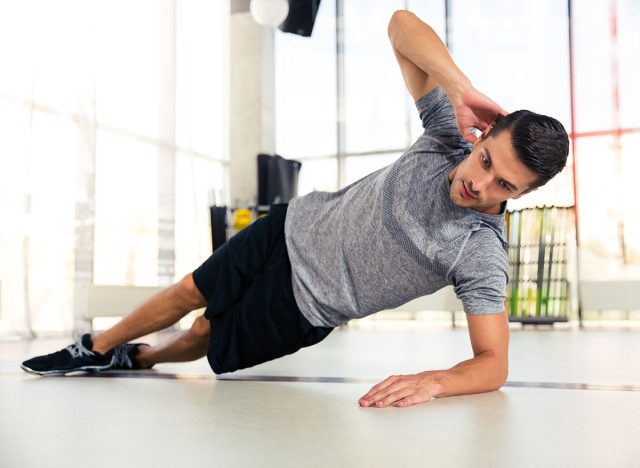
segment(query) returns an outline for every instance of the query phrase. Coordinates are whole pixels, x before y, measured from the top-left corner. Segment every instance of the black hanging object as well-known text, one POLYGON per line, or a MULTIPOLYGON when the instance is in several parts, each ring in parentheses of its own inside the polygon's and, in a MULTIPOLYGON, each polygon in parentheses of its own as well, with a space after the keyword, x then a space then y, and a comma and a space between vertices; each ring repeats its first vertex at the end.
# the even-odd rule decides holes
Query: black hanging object
POLYGON ((289 12, 287 17, 284 22, 280 25, 280 29, 284 32, 291 33, 306 37, 310 37, 311 36, 320 2, 320 0, 289 0, 289 12))

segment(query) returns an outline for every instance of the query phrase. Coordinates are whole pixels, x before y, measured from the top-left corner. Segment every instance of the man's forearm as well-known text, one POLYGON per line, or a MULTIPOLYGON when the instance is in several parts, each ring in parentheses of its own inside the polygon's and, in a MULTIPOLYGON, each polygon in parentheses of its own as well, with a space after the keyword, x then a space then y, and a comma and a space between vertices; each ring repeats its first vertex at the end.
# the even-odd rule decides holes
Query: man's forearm
POLYGON ((453 61, 445 46, 433 29, 409 11, 401 10, 394 13, 389 23, 388 32, 394 50, 413 63, 430 76, 442 87, 452 100, 458 99, 471 85, 470 81, 453 61))
POLYGON ((497 390, 505 383, 508 372, 508 365, 505 359, 499 359, 491 352, 482 353, 471 359, 460 363, 448 370, 428 371, 416 374, 391 376, 373 387, 359 400, 359 404, 364 407, 374 406, 383 407, 393 404, 401 407, 429 401, 434 397, 442 397, 487 392, 497 390))
POLYGON ((487 392, 499 389, 506 381, 508 373, 508 364, 501 361, 489 353, 483 353, 469 360, 464 361, 447 370, 429 371, 425 373, 432 381, 436 389, 435 397, 442 397, 487 392))

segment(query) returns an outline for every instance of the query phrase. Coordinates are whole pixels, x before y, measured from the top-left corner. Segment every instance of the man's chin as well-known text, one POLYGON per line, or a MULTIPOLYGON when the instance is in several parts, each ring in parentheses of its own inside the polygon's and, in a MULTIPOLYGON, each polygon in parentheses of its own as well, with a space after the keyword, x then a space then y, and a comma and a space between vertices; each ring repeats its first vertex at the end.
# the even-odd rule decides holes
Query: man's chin
POLYGON ((462 196, 456 193, 454 194, 450 193, 450 198, 453 203, 458 206, 466 208, 473 207, 474 207, 474 204, 475 200, 462 198, 462 196))

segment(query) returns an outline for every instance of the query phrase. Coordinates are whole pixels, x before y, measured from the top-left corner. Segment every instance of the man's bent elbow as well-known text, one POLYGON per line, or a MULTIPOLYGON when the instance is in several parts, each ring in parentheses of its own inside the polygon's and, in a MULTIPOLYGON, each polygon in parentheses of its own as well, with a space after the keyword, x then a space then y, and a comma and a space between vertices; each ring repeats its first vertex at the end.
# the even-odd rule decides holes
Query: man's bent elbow
POLYGON ((487 381, 491 387, 491 391, 498 390, 507 382, 509 371, 509 367, 508 360, 498 358, 492 355, 490 365, 488 369, 488 377, 487 381))
POLYGON ((414 14, 407 10, 396 10, 392 15, 388 25, 388 35, 391 40, 393 32, 408 16, 414 16, 414 14))
POLYGON ((508 368, 501 372, 494 389, 492 390, 498 390, 503 387, 506 383, 508 378, 508 368))

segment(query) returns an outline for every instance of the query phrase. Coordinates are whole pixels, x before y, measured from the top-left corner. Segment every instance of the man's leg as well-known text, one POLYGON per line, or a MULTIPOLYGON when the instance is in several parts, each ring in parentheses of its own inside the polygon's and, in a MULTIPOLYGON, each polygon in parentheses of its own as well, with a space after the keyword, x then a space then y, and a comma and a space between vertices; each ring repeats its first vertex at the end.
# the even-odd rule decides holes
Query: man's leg
POLYGON ((156 346, 140 346, 137 354, 135 358, 140 367, 147 368, 157 363, 170 362, 183 362, 196 360, 206 355, 208 348, 210 333, 210 322, 204 316, 200 316, 194 322, 191 328, 177 333, 167 341, 156 346))
POLYGON ((192 275, 188 274, 180 281, 155 295, 108 330, 93 337, 93 351, 104 354, 119 345, 140 337, 163 329, 174 324, 192 310, 206 306, 206 301, 194 283, 192 275))
MULTIPOLYGON (((57 352, 28 359, 21 364, 21 368, 27 372, 40 375, 57 375, 80 371, 99 371, 111 369, 124 369, 137 368, 134 362, 139 351, 147 347, 141 344, 124 344, 128 341, 165 328, 175 323, 190 311, 204 306, 207 302, 195 285, 192 275, 189 274, 176 284, 155 295, 110 329, 92 338, 88 333, 75 343, 57 352)), ((164 356, 196 359, 201 355, 203 349, 207 350, 202 343, 203 336, 183 334, 182 339, 174 340, 174 345, 159 349, 164 351, 164 356)))

